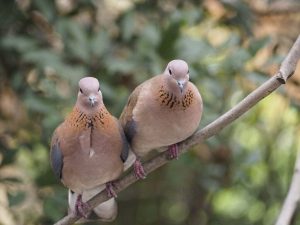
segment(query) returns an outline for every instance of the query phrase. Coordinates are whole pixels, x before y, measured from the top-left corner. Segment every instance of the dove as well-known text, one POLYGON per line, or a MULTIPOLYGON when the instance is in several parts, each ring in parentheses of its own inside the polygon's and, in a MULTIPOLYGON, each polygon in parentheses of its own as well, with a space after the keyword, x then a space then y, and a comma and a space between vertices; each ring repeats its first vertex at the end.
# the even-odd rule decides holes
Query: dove
POLYGON ((196 86, 189 81, 189 71, 188 64, 183 60, 177 59, 169 62, 166 68, 162 74, 155 76, 136 87, 128 98, 128 101, 121 114, 119 119, 132 150, 136 156, 136 160, 133 165, 135 174, 137 178, 145 178, 146 174, 140 161, 153 149, 167 147, 168 154, 170 159, 178 158, 178 143, 184 140, 193 134, 198 127, 201 119, 203 106, 202 98, 196 86))
POLYGON ((69 206, 72 211, 85 218, 89 216, 85 213, 88 206, 86 201, 106 187, 108 194, 112 198, 96 207, 94 212, 99 215, 105 214, 102 219, 108 221, 115 218, 117 212, 115 199, 116 195, 113 189, 113 185, 112 181, 118 178, 123 172, 130 149, 122 128, 118 120, 110 114, 104 105, 99 83, 97 79, 92 77, 84 77, 79 82, 79 89, 76 103, 73 109, 63 122, 54 131, 51 142, 50 157, 50 163, 54 173, 69 190, 69 206), (111 212, 100 213, 102 208, 105 212, 110 209, 111 212))

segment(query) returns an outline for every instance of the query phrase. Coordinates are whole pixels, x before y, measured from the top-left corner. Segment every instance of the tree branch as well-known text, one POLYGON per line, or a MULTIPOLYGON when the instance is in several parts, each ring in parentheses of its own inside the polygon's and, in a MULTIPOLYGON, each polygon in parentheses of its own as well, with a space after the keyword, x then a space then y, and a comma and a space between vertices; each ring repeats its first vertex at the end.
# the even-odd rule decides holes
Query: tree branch
POLYGON ((295 163, 295 167, 293 176, 292 180, 287 196, 285 200, 279 216, 277 220, 276 225, 289 225, 291 221, 293 215, 296 209, 300 199, 300 152, 298 152, 298 155, 295 163))
MULTIPOLYGON (((179 155, 187 152, 190 147, 203 141, 204 140, 209 138, 221 131, 225 127, 245 113, 262 99, 277 89, 280 85, 285 83, 290 76, 294 73, 297 63, 300 58, 300 34, 295 43, 282 63, 278 72, 272 77, 251 93, 235 106, 227 112, 205 127, 197 132, 189 138, 179 144, 179 155)), ((145 172, 148 174, 165 164, 169 161, 166 153, 160 153, 160 154, 146 162, 144 165, 145 172)), ((137 181, 132 170, 131 172, 116 182, 115 192, 118 193, 137 181)), ((88 201, 90 211, 95 207, 101 203, 109 199, 105 190, 101 192, 88 201)), ((69 214, 57 222, 55 225, 67 225, 72 224, 81 218, 73 214, 69 214)))

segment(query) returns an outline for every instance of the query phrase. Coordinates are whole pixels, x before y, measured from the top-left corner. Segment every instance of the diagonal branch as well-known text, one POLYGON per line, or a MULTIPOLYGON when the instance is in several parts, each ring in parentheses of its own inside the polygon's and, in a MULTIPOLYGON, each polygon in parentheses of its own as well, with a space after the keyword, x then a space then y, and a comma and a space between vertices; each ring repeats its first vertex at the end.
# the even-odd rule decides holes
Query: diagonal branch
MULTIPOLYGON (((278 72, 272 77, 251 93, 235 106, 227 112, 205 127, 197 132, 189 138, 179 144, 179 155, 187 152, 190 147, 203 141, 213 136, 219 132, 250 109, 262 99, 267 96, 275 90, 282 84, 285 84, 288 78, 294 73, 297 63, 300 58, 300 34, 295 43, 282 63, 278 72)), ((161 153, 144 164, 145 172, 148 174, 160 167, 168 162, 168 160, 165 153, 161 153)), ((117 181, 115 191, 118 193, 137 181, 132 170, 129 174, 117 181)), ((89 211, 101 203, 109 199, 106 192, 102 191, 87 202, 90 206, 89 211)), ((55 225, 67 225, 75 223, 80 217, 73 214, 69 214, 57 222, 55 225)))

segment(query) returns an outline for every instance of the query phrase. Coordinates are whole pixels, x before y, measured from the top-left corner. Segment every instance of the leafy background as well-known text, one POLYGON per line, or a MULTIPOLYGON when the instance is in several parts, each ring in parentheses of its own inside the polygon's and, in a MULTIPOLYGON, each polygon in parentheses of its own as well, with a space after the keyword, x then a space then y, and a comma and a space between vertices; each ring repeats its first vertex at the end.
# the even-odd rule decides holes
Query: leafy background
MULTIPOLYGON (((0 224, 6 225, 25 224, 52 224, 67 214, 67 190, 54 177, 49 165, 49 142, 53 131, 72 108, 75 101, 78 80, 83 76, 90 75, 97 77, 100 81, 105 103, 113 115, 119 116, 128 96, 135 86, 154 75, 160 73, 170 59, 181 58, 189 62, 191 79, 198 87, 204 100, 204 113, 200 128, 204 126, 228 110, 275 72, 296 37, 300 23, 299 5, 297 1, 228 1, 206 0, 201 1, 159 0, 146 1, 112 0, 19 0, 15 1, 0 1, 0 189, 0 224)), ((288 188, 299 143, 299 90, 300 76, 299 71, 286 87, 280 89, 262 101, 243 117, 214 137, 192 149, 189 153, 170 163, 124 191, 118 196, 119 214, 113 224, 165 225, 182 224, 196 225, 203 224, 271 224, 275 221, 288 188)), ((300 217, 296 214, 292 224, 300 224, 300 217)))

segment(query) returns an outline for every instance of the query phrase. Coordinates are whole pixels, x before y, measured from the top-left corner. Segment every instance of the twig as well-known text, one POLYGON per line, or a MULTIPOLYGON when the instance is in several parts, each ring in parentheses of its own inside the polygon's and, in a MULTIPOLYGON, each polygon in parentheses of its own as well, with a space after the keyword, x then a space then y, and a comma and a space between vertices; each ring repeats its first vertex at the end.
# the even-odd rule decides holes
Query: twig
MULTIPOLYGON (((297 63, 300 58, 300 34, 295 43, 282 63, 278 72, 263 84, 251 93, 238 104, 226 113, 202 129, 197 131, 194 135, 179 144, 179 154, 181 154, 188 151, 188 148, 205 140, 221 131, 225 127, 241 116, 262 99, 277 89, 280 85, 285 83, 290 76, 294 73, 297 63)), ((144 164, 145 172, 148 174, 160 167, 168 162, 166 153, 161 153, 144 164)), ((132 170, 129 174, 117 181, 115 190, 117 194, 132 184, 137 181, 132 170)), ((90 210, 101 203, 109 199, 106 192, 102 191, 87 202, 90 206, 89 211, 90 210)), ((72 224, 81 218, 73 214, 69 214, 57 222, 55 225, 67 225, 72 224)))
POLYGON ((298 152, 298 155, 295 163, 295 167, 294 172, 289 190, 283 205, 281 211, 277 220, 276 225, 289 225, 291 221, 293 215, 296 209, 300 199, 300 152, 298 152))

